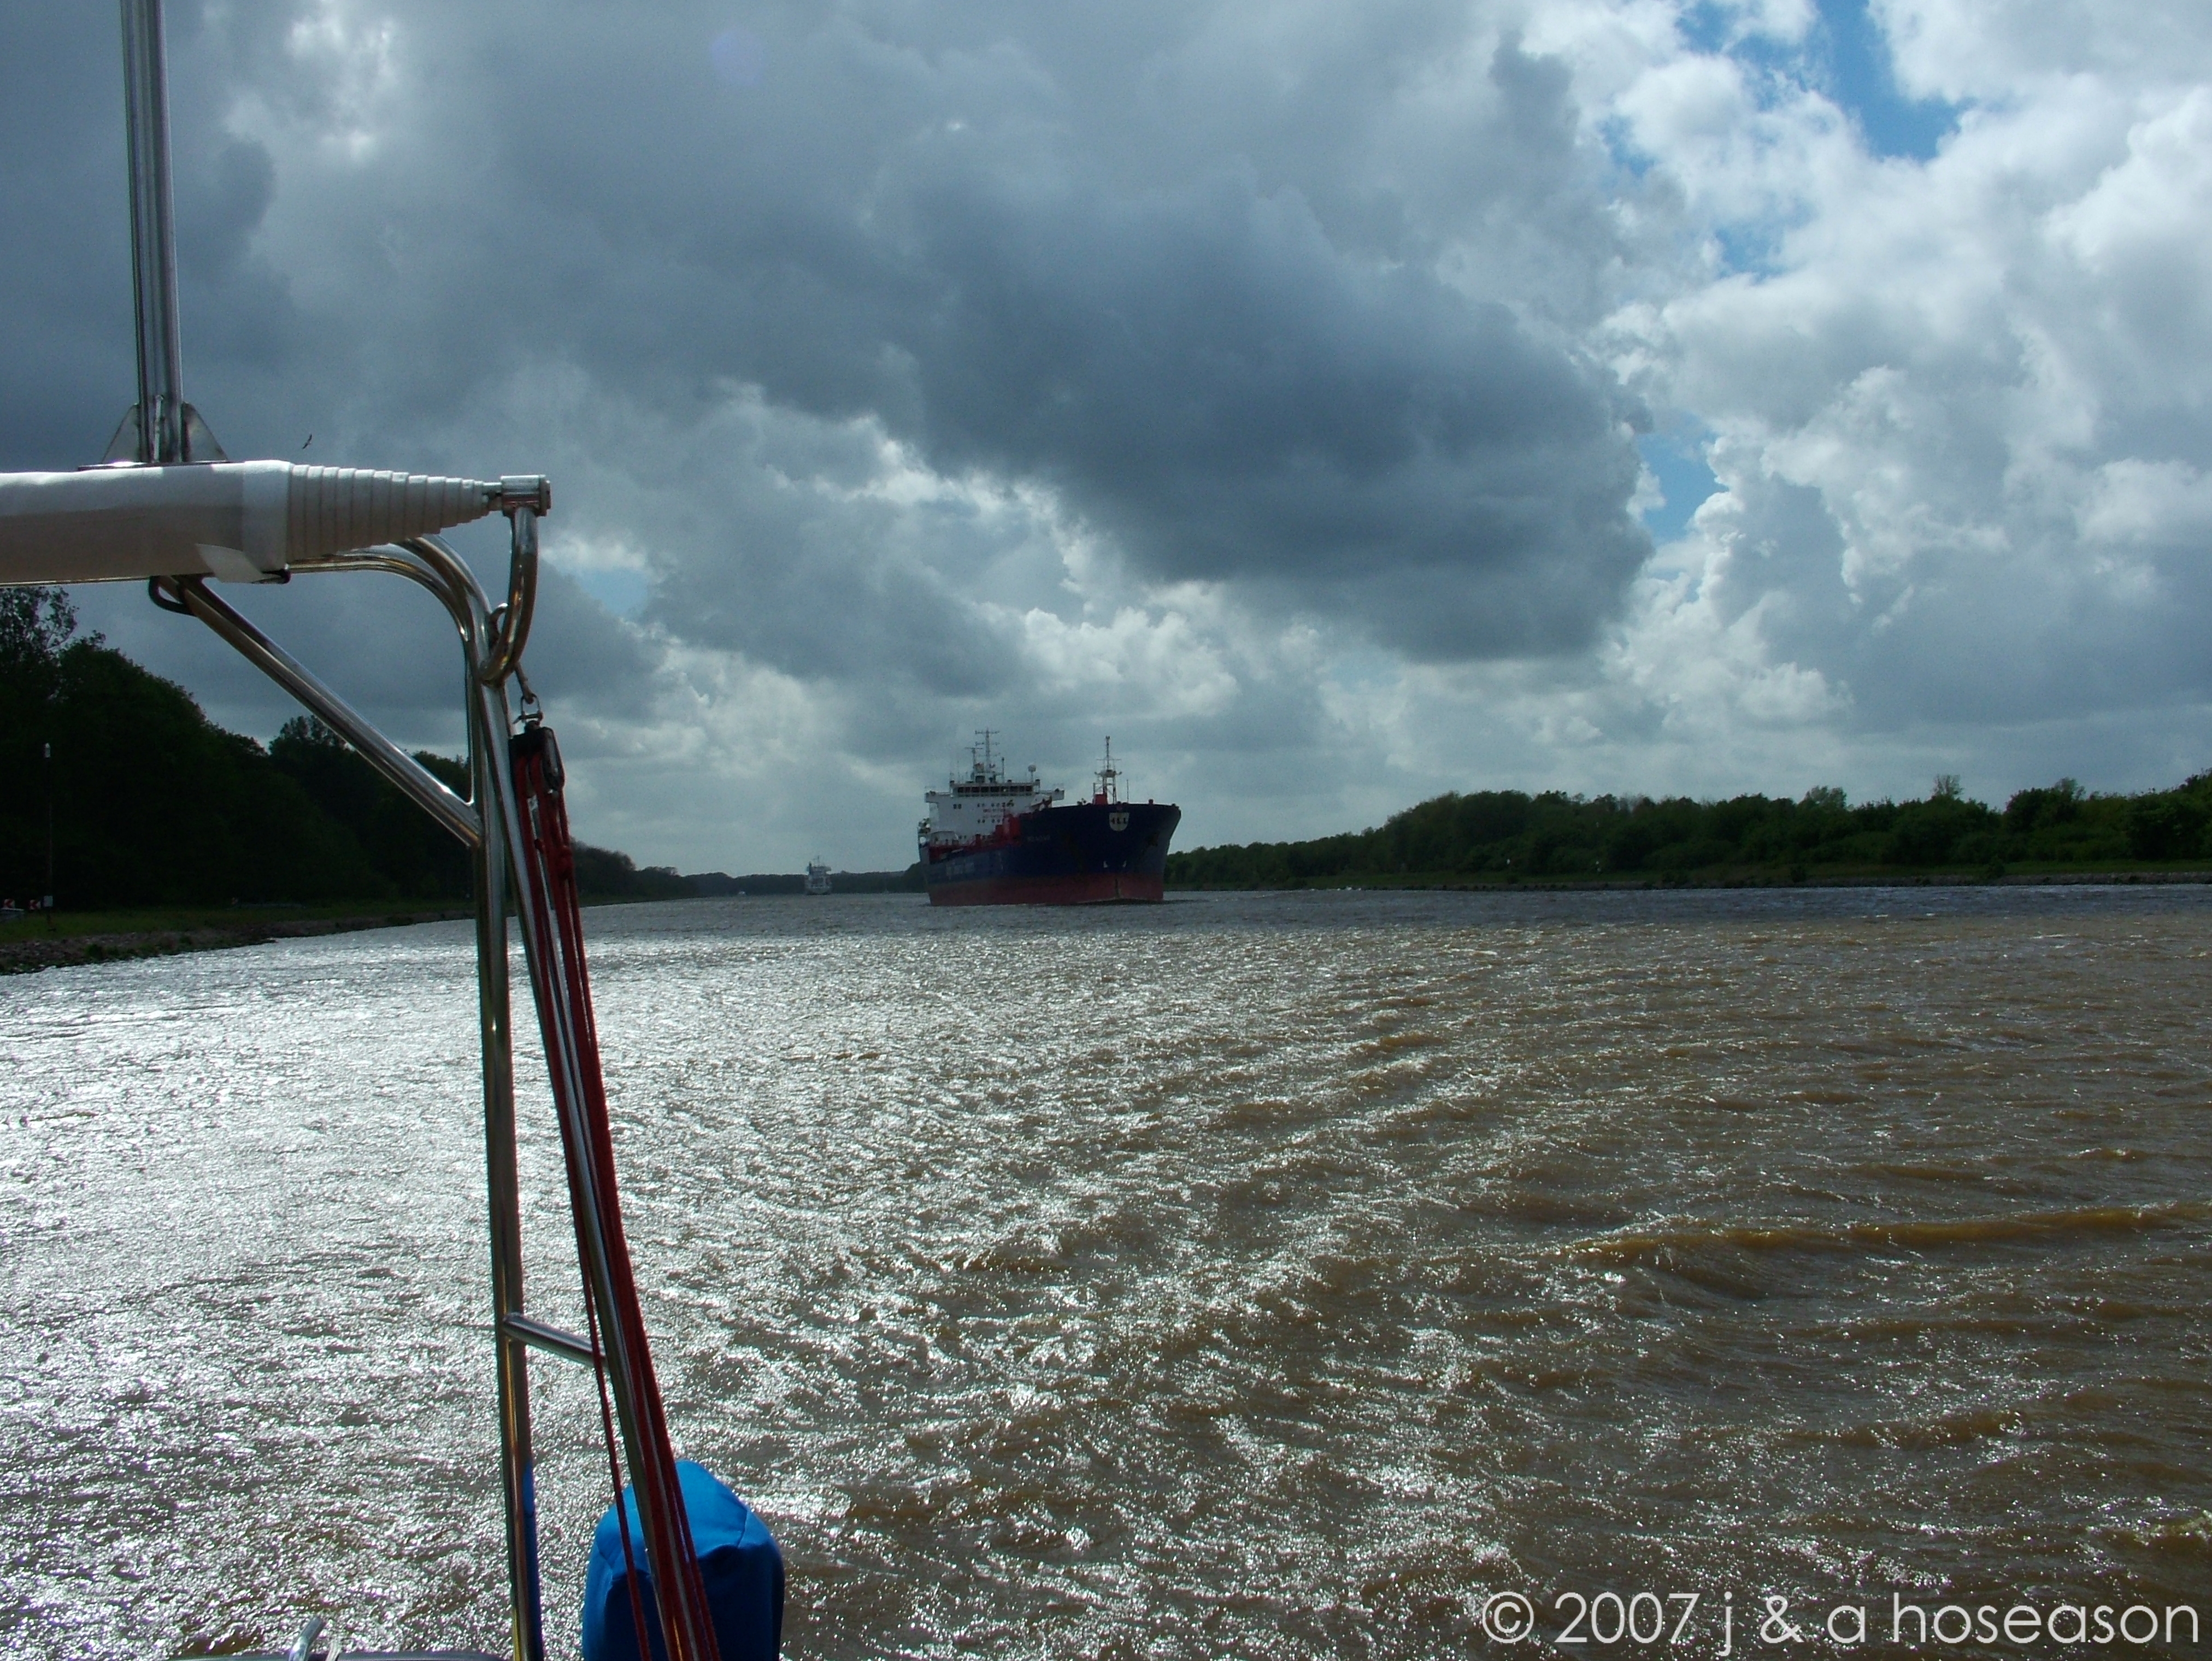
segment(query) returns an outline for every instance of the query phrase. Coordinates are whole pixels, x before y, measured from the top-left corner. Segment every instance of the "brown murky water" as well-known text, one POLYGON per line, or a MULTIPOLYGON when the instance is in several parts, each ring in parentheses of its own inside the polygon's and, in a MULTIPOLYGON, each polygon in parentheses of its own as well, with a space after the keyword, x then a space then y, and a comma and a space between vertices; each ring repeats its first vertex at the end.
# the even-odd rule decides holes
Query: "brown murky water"
MULTIPOLYGON (((733 901, 595 912, 596 969, 634 1239, 678 1439, 763 1509, 790 1559, 790 1655, 1429 1656, 1488 1653, 1523 1595, 1558 1653, 1878 1652, 1915 1605, 1938 1629, 1915 1653, 2044 1653, 2065 1606, 2168 1622, 2155 1639, 2063 1652, 2205 1653, 2174 1608, 2212 1619, 2212 905, 2198 888, 1514 896, 1220 896, 1116 912, 934 912, 907 899, 733 901), (2034 1643, 1946 1642, 1943 1607, 2035 1609, 2034 1643)), ((350 1644, 503 1642, 467 938, 456 924, 0 982, 1 1646, 56 1656, 274 1643, 318 1612, 350 1644)), ((550 1619, 570 1648, 589 1529, 606 1499, 583 1375, 538 1364, 550 1619)), ((556 1153, 533 1076, 525 1161, 537 1312, 577 1323, 556 1153)))

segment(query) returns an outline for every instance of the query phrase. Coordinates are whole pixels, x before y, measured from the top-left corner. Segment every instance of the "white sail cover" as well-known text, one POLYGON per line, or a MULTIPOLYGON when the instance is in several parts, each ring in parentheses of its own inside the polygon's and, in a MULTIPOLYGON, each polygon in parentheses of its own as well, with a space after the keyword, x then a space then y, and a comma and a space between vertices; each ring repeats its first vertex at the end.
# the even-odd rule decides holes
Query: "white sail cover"
POLYGON ((139 579, 157 576, 209 575, 232 581, 267 581, 295 565, 312 564, 343 552, 438 531, 486 516, 501 503, 499 483, 363 470, 297 466, 280 460, 167 466, 112 466, 73 472, 0 474, 0 585, 139 579))

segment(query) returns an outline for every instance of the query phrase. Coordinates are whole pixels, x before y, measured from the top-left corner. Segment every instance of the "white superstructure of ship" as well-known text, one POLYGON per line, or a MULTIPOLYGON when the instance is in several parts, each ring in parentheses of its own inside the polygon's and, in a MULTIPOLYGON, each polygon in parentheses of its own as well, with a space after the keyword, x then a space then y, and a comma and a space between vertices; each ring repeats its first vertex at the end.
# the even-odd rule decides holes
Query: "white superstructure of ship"
POLYGON ((926 791, 927 812, 918 828, 923 848, 942 850, 981 843, 997 835, 1008 822, 1037 809, 1049 806, 1065 798, 1064 788, 1044 789, 1039 783, 1033 764, 1025 777, 1010 777, 994 748, 996 731, 986 729, 976 735, 979 742, 969 749, 970 765, 966 777, 949 779, 946 790, 926 791))

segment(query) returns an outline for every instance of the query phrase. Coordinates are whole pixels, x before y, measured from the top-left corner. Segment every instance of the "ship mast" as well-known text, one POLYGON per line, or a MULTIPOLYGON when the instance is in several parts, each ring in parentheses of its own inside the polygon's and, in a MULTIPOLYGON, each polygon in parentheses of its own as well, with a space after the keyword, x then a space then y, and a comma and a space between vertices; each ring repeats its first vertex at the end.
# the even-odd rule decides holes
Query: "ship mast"
POLYGON ((986 729, 977 731, 978 744, 971 747, 971 779, 978 783, 995 780, 998 776, 994 759, 993 741, 997 735, 997 730, 986 729))

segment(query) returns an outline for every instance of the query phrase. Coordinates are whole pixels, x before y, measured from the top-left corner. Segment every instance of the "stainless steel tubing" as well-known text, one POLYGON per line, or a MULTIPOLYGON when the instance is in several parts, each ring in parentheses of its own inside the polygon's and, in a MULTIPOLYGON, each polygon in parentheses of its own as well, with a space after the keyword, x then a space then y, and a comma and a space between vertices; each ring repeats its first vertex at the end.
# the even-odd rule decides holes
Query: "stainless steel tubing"
POLYGON ((489 683, 500 684, 511 676, 525 650, 532 621, 538 568, 538 510, 534 505, 518 505, 510 509, 511 547, 508 598, 495 616, 495 628, 488 661, 478 673, 489 683))
MULTIPOLYGON (((407 577, 437 597, 460 635, 465 667, 473 804, 460 802, 198 579, 162 579, 191 610, 347 738, 366 759, 473 848, 487 1155, 504 1507, 508 1543, 514 1652, 516 1661, 542 1661, 544 1657, 526 1355, 532 1346, 590 1364, 590 1343, 524 1315, 506 912, 519 913, 532 979, 557 975, 558 966, 537 961, 534 896, 509 876, 522 870, 523 840, 507 752, 511 725, 504 687, 526 641, 537 578, 536 516, 543 506, 543 481, 515 482, 537 485, 540 500, 510 501, 515 528, 507 608, 496 621, 474 573, 443 540, 432 535, 344 555, 304 570, 380 570, 407 577)), ((615 1307, 611 1257, 585 1126, 564 1113, 562 1133, 582 1201, 578 1220, 591 1295, 603 1311, 615 1307)), ((629 1464, 635 1472, 643 1464, 635 1364, 619 1323, 604 1322, 600 1341, 629 1464)), ((556 997, 545 1034, 549 1065, 561 1070, 568 1102, 584 1101, 578 1035, 556 997)), ((697 1626, 712 1640, 703 1611, 663 1607, 662 1628, 688 1653, 687 1628, 697 1626)), ((679 1598, 683 1576, 668 1576, 655 1601, 679 1598)), ((674 1549, 647 1534, 647 1556, 674 1549)))
MULTIPOLYGON (((560 965, 544 961, 538 947, 537 902, 527 881, 515 882, 514 899, 532 980, 542 993, 538 999, 548 1067, 562 1080, 556 1095, 590 1296, 603 1316, 598 1329, 628 1467, 635 1482, 647 1458, 637 1390, 638 1357, 631 1355, 623 1323, 615 1318, 617 1297, 588 1132, 581 1116, 586 1098, 578 1035, 557 989, 560 965)), ((707 1611, 686 1606, 687 1576, 663 1573, 653 1582, 663 1637, 672 1661, 703 1661, 714 1640, 707 1611)), ((527 858, 511 770, 502 766, 485 807, 487 828, 497 826, 507 840, 510 869, 518 875, 526 870, 527 858)), ((507 731, 504 688, 480 680, 477 691, 488 725, 507 731)), ((645 1521, 647 1557, 665 1565, 674 1561, 676 1543, 660 1538, 650 1518, 645 1521)), ((458 566, 459 561, 434 538, 426 536, 403 545, 427 555, 435 551, 458 566)))
POLYGON ((526 1344, 559 1355, 587 1367, 593 1366, 600 1358, 586 1337, 539 1322, 524 1314, 512 1313, 504 1318, 501 1325, 505 1333, 526 1344))
MULTIPOLYGON (((511 730, 503 686, 484 681, 479 671, 471 689, 481 729, 501 735, 501 754, 486 777, 485 815, 488 828, 495 827, 505 840, 504 855, 511 872, 523 871, 525 855, 511 770, 507 767, 503 737, 511 730)), ((597 1222, 596 1187, 586 1148, 585 1129, 570 1111, 562 1112, 560 1124, 564 1155, 579 1196, 576 1224, 584 1250, 583 1269, 590 1296, 601 1309, 613 1307, 606 1240, 597 1222)), ((636 1470, 641 1450, 623 1340, 611 1322, 602 1323, 601 1337, 628 1463, 636 1470)), ((519 919, 527 965, 532 981, 543 984, 554 967, 541 961, 536 947, 535 900, 526 882, 515 882, 510 900, 519 919)), ((549 1067, 562 1069, 569 1082, 580 1081, 573 1037, 563 1022, 541 1023, 549 1067)), ((580 1082, 577 1088, 556 1093, 556 1101, 581 1102, 580 1082)), ((523 1343, 502 1323, 502 1339, 520 1352, 523 1343)), ((428 553, 430 537, 408 545, 428 553)))
POLYGON ((298 575, 333 572, 381 571, 404 576, 429 591, 447 610, 462 641, 471 674, 483 659, 487 648, 488 603, 472 573, 442 541, 425 536, 399 543, 345 551, 313 565, 296 567, 298 575), (434 543, 443 556, 433 556, 428 546, 434 543))
POLYGON ((527 898, 522 885, 508 886, 510 853, 501 803, 511 793, 507 753, 510 725, 502 694, 482 679, 491 635, 485 596, 469 568, 440 538, 426 537, 349 557, 347 563, 390 570, 416 581, 439 597, 460 635, 465 661, 464 690, 469 724, 472 793, 487 832, 476 854, 477 923, 495 1366, 501 1434, 502 1503, 507 1547, 514 1661, 544 1661, 544 1646, 526 1343, 541 1325, 522 1314, 525 1306, 513 1062, 507 914, 511 897, 527 898))
POLYGON ((494 715, 478 695, 480 655, 472 649, 467 657, 472 792, 484 816, 487 834, 474 852, 477 887, 476 928, 482 1039, 492 1300, 501 1456, 502 1505, 507 1543, 514 1661, 544 1661, 544 1652, 527 1358, 524 1337, 510 1325, 525 1318, 508 965, 507 840, 499 816, 495 777, 507 773, 507 725, 503 710, 494 715))
MULTIPOLYGON (((578 1229, 590 1297, 602 1313, 599 1338, 628 1465, 634 1476, 646 1466, 639 1385, 645 1357, 631 1354, 617 1309, 611 1244, 600 1220, 613 1206, 602 1204, 583 1110, 586 1100, 579 1035, 557 990, 560 965, 542 961, 535 899, 529 882, 517 880, 510 900, 520 919, 529 971, 538 997, 547 1064, 562 1081, 556 1095, 565 1155, 574 1185, 578 1229)), ((471 655, 472 737, 482 737, 479 756, 498 760, 477 772, 487 840, 504 838, 508 870, 518 878, 526 867, 526 840, 504 742, 511 729, 502 676, 493 677, 477 652, 492 636, 483 592, 466 565, 439 536, 425 536, 398 543, 397 551, 421 563, 419 571, 400 561, 388 564, 444 592, 471 655)), ((697 1577, 665 1573, 653 1581, 661 1629, 672 1661, 705 1661, 715 1652, 712 1621, 703 1604, 694 1604, 697 1577)), ((522 1349, 511 1319, 520 1316, 519 1261, 515 1269, 515 1300, 501 1313, 501 1350, 522 1349)), ((645 1519, 647 1556, 664 1563, 673 1561, 679 1542, 660 1538, 651 1518, 645 1519)), ((530 1595, 517 1597, 516 1608, 537 1609, 533 1555, 530 1595)))
POLYGON ((512 848, 502 803, 512 797, 507 740, 510 727, 503 692, 483 681, 491 631, 485 596, 468 567, 440 538, 428 536, 348 557, 348 564, 390 570, 417 582, 440 597, 460 634, 465 658, 464 691, 469 721, 472 793, 487 832, 476 852, 478 977, 484 1072, 485 1125, 495 1367, 501 1431, 502 1499, 507 1545, 514 1661, 544 1661, 544 1652, 526 1344, 540 1336, 569 1337, 526 1317, 519 1194, 507 916, 510 900, 527 904, 526 885, 507 886, 512 848))
POLYGON ((505 697, 480 681, 489 631, 484 596, 468 569, 443 543, 425 538, 422 544, 361 550, 313 570, 382 570, 409 578, 435 595, 455 626, 462 644, 473 804, 460 802, 247 621, 197 581, 164 583, 209 625, 344 737, 371 764, 471 846, 476 922, 496 1384, 501 1434, 502 1506, 508 1552, 513 1661, 544 1661, 532 1442, 526 1339, 507 1325, 524 1307, 507 922, 510 841, 496 815, 507 779, 505 697))
POLYGON ((342 736, 375 768, 463 843, 474 848, 487 840, 477 812, 374 728, 327 687, 197 579, 161 579, 163 586, 204 621, 342 736))
MULTIPOLYGON (((606 1240, 598 1225, 599 1209, 586 1128, 572 1117, 586 1100, 576 1034, 561 1014, 561 1000, 556 997, 543 1000, 556 1014, 544 1034, 549 1067, 561 1071, 564 1087, 556 1099, 571 1105, 562 1123, 564 1148, 582 1206, 577 1219, 587 1259, 583 1265, 593 1299, 602 1311, 616 1306, 606 1240)), ((623 1336, 611 1319, 602 1324, 600 1343, 606 1357, 628 1459, 633 1470, 641 1462, 623 1336)), ((507 836, 510 868, 519 873, 525 868, 526 854, 511 772, 502 767, 494 787, 496 807, 489 815, 507 836)), ((532 979, 548 985, 557 967, 538 961, 534 898, 526 882, 516 882, 513 900, 532 979)), ((493 704, 505 715, 504 693, 498 687, 479 683, 477 694, 489 712, 493 704)))
POLYGON ((121 0, 139 385, 137 461, 165 465, 189 460, 182 393, 164 36, 161 0, 121 0))

